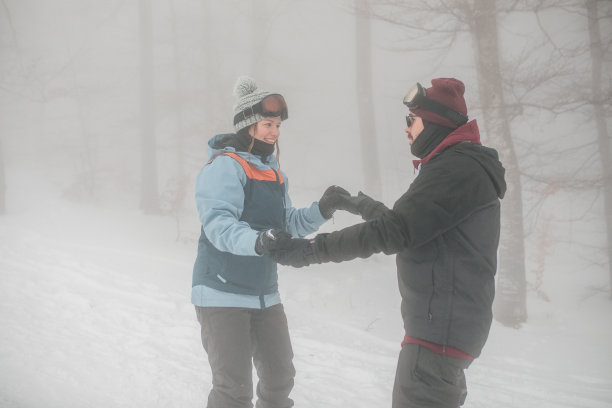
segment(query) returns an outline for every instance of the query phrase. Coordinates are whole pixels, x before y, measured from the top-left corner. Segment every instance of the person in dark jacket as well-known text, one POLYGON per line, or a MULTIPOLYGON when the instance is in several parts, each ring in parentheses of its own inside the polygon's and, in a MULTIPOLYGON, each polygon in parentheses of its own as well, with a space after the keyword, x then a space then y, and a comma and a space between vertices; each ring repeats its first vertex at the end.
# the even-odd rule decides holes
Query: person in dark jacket
POLYGON ((375 253, 395 254, 405 333, 398 362, 392 398, 392 407, 458 407, 464 404, 467 393, 464 371, 479 356, 488 336, 492 320, 492 307, 500 230, 500 201, 506 190, 503 167, 494 149, 482 146, 476 121, 468 121, 463 82, 453 78, 432 79, 432 86, 426 89, 418 84, 405 96, 404 103, 409 109, 406 131, 413 155, 420 159, 414 162, 418 175, 408 189, 395 203, 392 209, 360 192, 357 196, 338 195, 339 208, 360 214, 365 222, 327 234, 319 234, 313 239, 293 239, 283 231, 273 229, 263 236, 262 251, 279 263, 299 267, 317 263, 348 261, 358 257, 365 258, 375 253))
POLYGON ((202 227, 193 274, 191 296, 201 328, 201 338, 212 372, 212 387, 208 399, 208 408, 253 407, 252 371, 255 366, 259 380, 257 387, 257 408, 290 408, 294 402, 289 398, 294 382, 295 371, 286 315, 280 298, 276 263, 257 250, 261 232, 273 228, 283 229, 300 238, 316 231, 336 210, 337 197, 350 197, 349 193, 338 187, 329 187, 319 201, 299 210, 292 206, 288 191, 288 177, 280 168, 274 153, 277 148, 281 122, 288 117, 287 105, 281 95, 259 89, 251 77, 240 77, 235 84, 234 133, 215 135, 208 143, 209 160, 197 176, 195 191, 195 199, 202 227))

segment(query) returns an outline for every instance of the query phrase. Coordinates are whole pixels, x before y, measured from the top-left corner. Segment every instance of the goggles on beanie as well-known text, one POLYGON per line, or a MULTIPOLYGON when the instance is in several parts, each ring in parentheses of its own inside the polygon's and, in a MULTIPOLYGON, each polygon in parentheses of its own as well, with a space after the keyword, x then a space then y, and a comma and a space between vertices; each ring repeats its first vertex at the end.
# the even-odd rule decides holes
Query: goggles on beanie
POLYGON ((288 112, 287 105, 282 95, 278 94, 271 94, 262 99, 261 101, 252 106, 235 115, 233 121, 234 125, 240 122, 258 114, 264 117, 280 117, 282 121, 288 119, 288 112))
POLYGON ((457 111, 433 99, 427 97, 425 88, 419 83, 416 84, 406 95, 403 100, 404 105, 411 109, 417 109, 417 108, 429 111, 437 114, 449 120, 458 126, 465 124, 468 120, 468 117, 457 111))

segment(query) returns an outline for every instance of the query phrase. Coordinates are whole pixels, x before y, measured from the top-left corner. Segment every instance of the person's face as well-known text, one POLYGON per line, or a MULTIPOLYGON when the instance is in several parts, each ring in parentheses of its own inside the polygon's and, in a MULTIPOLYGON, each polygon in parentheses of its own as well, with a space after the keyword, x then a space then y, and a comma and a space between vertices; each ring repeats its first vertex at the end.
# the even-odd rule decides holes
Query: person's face
POLYGON ((424 129, 424 126, 421 118, 415 115, 410 114, 407 117, 407 124, 405 131, 407 134, 409 140, 409 144, 412 145, 424 129))
POLYGON ((269 144, 274 144, 280 135, 280 131, 281 119, 277 117, 272 117, 270 118, 265 118, 261 120, 254 125, 249 128, 249 134, 254 138, 269 144))

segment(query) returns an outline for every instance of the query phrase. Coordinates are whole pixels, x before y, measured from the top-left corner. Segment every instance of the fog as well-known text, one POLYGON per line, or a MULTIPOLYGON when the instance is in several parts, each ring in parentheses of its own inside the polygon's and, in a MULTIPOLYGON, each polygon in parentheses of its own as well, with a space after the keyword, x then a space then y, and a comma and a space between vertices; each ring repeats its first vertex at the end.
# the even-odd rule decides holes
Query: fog
MULTIPOLYGON (((355 18, 351 1, 290 1, 150 1, 152 46, 150 59, 143 59, 140 2, 45 1, 3 1, 0 107, 1 150, 4 172, 7 213, 38 206, 43 197, 55 197, 84 203, 128 209, 142 208, 141 192, 148 183, 159 198, 159 212, 183 219, 179 236, 192 238, 198 231, 192 196, 193 179, 206 160, 206 141, 216 133, 232 132, 234 82, 239 75, 251 75, 262 89, 284 94, 291 116, 282 126, 280 162, 290 177, 295 204, 305 205, 318 198, 327 185, 338 184, 353 192, 365 189, 364 173, 373 171, 362 152, 357 101, 355 18), (143 133, 152 145, 154 154, 143 167, 143 133), (151 90, 142 99, 143 78, 149 74, 151 90)), ((587 256, 598 264, 607 263, 606 246, 602 185, 602 166, 598 151, 593 114, 584 91, 590 74, 586 20, 580 7, 562 9, 561 4, 539 12, 500 12, 498 18, 500 47, 513 149, 522 175, 523 211, 526 239, 533 238, 546 222, 546 234, 587 247, 587 256)), ((465 82, 469 116, 479 121, 483 142, 506 153, 488 133, 479 98, 479 84, 471 37, 464 26, 448 41, 435 32, 417 35, 404 25, 371 19, 372 91, 367 119, 372 122, 378 154, 380 199, 391 205, 415 177, 409 147, 403 130, 406 111, 400 100, 417 80, 427 86, 432 77, 457 77, 465 82)), ((606 1, 600 5, 602 42, 606 45, 612 33, 606 1)), ((609 102, 609 48, 604 54, 604 95, 609 102)))
MULTIPOLYGON (((232 131, 233 84, 239 75, 252 75, 262 89, 283 93, 289 104, 291 118, 282 125, 281 162, 300 190, 317 190, 333 182, 355 190, 361 187, 362 172, 356 103, 354 17, 337 4, 325 2, 268 2, 259 9, 250 2, 161 2, 153 2, 154 131, 157 142, 159 188, 161 195, 176 176, 181 155, 185 174, 193 176, 205 161, 205 143, 215 133, 232 131), (182 152, 177 154, 177 137, 183 142, 182 152)), ((21 190, 14 178, 28 174, 56 194, 74 194, 76 199, 107 199, 128 206, 137 206, 140 175, 139 94, 141 77, 138 2, 113 2, 103 5, 94 2, 72 1, 47 2, 43 1, 5 2, 3 40, 2 142, 6 164, 8 205, 21 190), (102 197, 108 187, 115 189, 111 197, 102 197), (5 23, 8 10, 11 26, 5 23)), ((370 116, 375 121, 381 154, 392 156, 381 161, 384 189, 392 200, 413 176, 403 126, 403 94, 418 80, 424 82, 434 76, 460 75, 455 65, 465 65, 464 61, 451 60, 447 68, 432 72, 425 64, 415 63, 413 56, 385 50, 398 44, 392 39, 393 29, 376 35, 373 58, 375 111, 370 116)))
MULTIPOLYGON (((368 194, 363 175, 372 169, 362 153, 357 95, 355 17, 353 2, 292 0, 223 1, 191 0, 175 1, 3 0, 0 11, 0 189, 4 180, 5 213, 0 241, 5 258, 16 253, 16 246, 36 231, 49 239, 76 234, 100 234, 99 246, 122 245, 131 254, 131 241, 153 236, 152 247, 176 257, 177 265, 153 266, 158 283, 171 287, 181 313, 189 309, 188 286, 200 227, 192 197, 195 175, 206 162, 206 143, 211 136, 232 131, 234 83, 239 75, 251 75, 262 89, 283 94, 289 106, 289 119, 281 125, 280 164, 289 177, 292 198, 296 207, 310 205, 331 183, 368 194), (152 12, 152 55, 144 55, 141 19, 147 4, 152 12), (158 204, 153 212, 143 208, 142 190, 146 183, 153 183, 158 204), (144 139, 154 144, 154 155, 143 156, 144 139), (151 74, 150 93, 143 93, 143 79, 151 74), (105 221, 116 217, 121 223, 108 230, 105 221)), ((508 121, 521 174, 528 309, 526 332, 536 339, 538 323, 553 335, 564 312, 573 309, 588 333, 599 335, 593 358, 580 367, 581 373, 594 372, 598 407, 612 401, 609 365, 612 355, 603 345, 612 339, 608 318, 612 309, 606 227, 605 187, 610 188, 597 143, 597 129, 588 94, 591 69, 587 21, 577 2, 545 2, 541 13, 522 10, 498 13, 499 43, 508 121), (601 318, 583 319, 577 310, 596 311, 601 318)), ((428 87, 433 77, 457 77, 465 83, 469 117, 478 119, 484 144, 498 149, 497 140, 485 127, 473 40, 465 25, 446 23, 449 29, 459 27, 450 40, 437 32, 415 34, 414 28, 395 23, 389 14, 385 20, 371 19, 372 108, 367 117, 375 129, 381 201, 391 206, 415 177, 405 127, 403 96, 417 81, 428 87)), ((327 280, 311 281, 299 273, 286 279, 289 307, 314 303, 314 292, 335 293, 340 301, 312 307, 333 321, 348 318, 350 324, 390 343, 401 326, 397 319, 397 298, 380 293, 367 309, 354 308, 353 299, 367 292, 371 266, 389 268, 382 288, 394 290, 393 261, 377 255, 371 263, 355 263, 358 277, 348 283, 350 294, 337 294, 346 282, 335 275, 327 280), (312 285, 300 292, 298 285, 312 285)), ((610 125, 611 41, 610 2, 600 2, 600 30, 604 46, 602 87, 607 129, 610 125)), ((6 353, 3 361, 13 363, 1 376, 27 379, 29 371, 19 371, 17 353, 6 353)), ((33 241, 31 260, 37 270, 48 266, 41 252, 46 241, 33 241)), ((20 286, 16 262, 0 264, 0 276, 20 286)), ((321 229, 329 232, 360 220, 342 213, 321 229)), ((486 370, 481 372, 475 393, 485 401, 495 401, 495 393, 485 391, 486 370)), ((503 350, 503 335, 520 338, 520 331, 500 327, 492 350, 503 350)), ((376 395, 389 395, 394 368, 382 367, 388 381, 376 389, 376 395)), ((76 250, 79 263, 97 262, 100 257, 76 250)), ((13 305, 1 302, 6 327, 13 305)), ((143 270, 118 267, 112 270, 143 276, 143 270)), ((195 389, 188 402, 202 400, 203 390, 195 389)), ((300 314, 299 318, 316 325, 316 319, 300 314)), ((318 368, 303 363, 314 378, 318 368)), ((529 401, 530 393, 508 403, 529 401)), ((582 347, 580 338, 564 345, 582 347)), ((197 330, 184 336, 197 342, 197 330)), ((584 401, 578 398, 567 406, 580 406, 584 401)), ((309 327, 301 324, 297 331, 307 334, 309 327)), ((501 360, 483 368, 503 367, 501 360)), ((542 399, 553 407, 561 400, 542 399)), ((56 285, 69 284, 70 278, 61 278, 56 285)), ((17 338, 7 338, 4 343, 14 346, 17 338)), ((408 9, 422 2, 404 2, 408 9)), ((21 401, 13 393, 6 401, 21 401)), ((125 398, 137 406, 138 398, 125 398)))

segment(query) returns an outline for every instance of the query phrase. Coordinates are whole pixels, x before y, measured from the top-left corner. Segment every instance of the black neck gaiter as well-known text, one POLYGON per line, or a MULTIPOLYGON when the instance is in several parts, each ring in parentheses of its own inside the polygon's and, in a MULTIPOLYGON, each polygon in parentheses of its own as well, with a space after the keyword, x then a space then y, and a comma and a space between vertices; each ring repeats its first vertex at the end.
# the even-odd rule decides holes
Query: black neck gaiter
POLYGON ((453 129, 423 120, 424 129, 421 133, 411 145, 411 153, 420 159, 424 158, 436 148, 454 129, 453 129))
MULTIPOLYGON (((263 159, 268 156, 274 154, 275 144, 270 144, 254 138, 253 148, 252 146, 251 153, 258 156, 259 156, 263 159)), ((236 135, 234 139, 233 147, 238 151, 248 151, 249 147, 251 143, 252 139, 248 132, 248 128, 240 130, 236 135)))
POLYGON ((254 138, 254 143, 251 152, 252 154, 260 156, 265 163, 265 157, 272 155, 275 149, 275 144, 270 144, 254 138))

